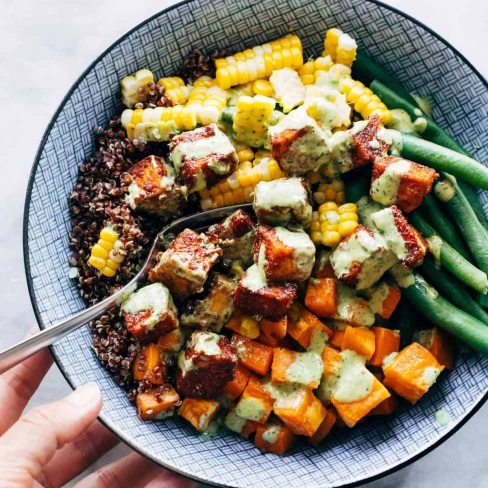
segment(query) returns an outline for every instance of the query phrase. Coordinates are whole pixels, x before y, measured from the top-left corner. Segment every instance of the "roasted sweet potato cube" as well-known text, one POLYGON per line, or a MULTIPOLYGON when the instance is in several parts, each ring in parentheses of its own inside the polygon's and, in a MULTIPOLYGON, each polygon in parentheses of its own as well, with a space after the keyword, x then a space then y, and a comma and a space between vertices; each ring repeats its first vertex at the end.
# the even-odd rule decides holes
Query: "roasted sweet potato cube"
POLYGON ((287 283, 278 285, 276 284, 268 284, 265 278, 264 271, 256 265, 252 265, 246 272, 242 278, 238 283, 234 295, 234 306, 245 314, 261 318, 278 321, 286 315, 292 303, 296 297, 296 285, 287 283))
POLYGON ((253 247, 254 262, 258 264, 262 261, 267 281, 303 281, 309 278, 312 271, 315 258, 315 247, 308 234, 301 230, 289 230, 283 227, 272 227, 259 225, 253 247))
POLYGON ((312 272, 312 277, 317 279, 326 278, 335 278, 334 271, 330 263, 330 257, 331 251, 322 249, 321 250, 317 250, 316 255, 315 263, 312 272))
POLYGON ((389 283, 381 282, 368 291, 368 302, 372 311, 385 319, 389 319, 399 303, 401 296, 400 290, 395 286, 389 283))
POLYGON ((149 391, 143 393, 139 393, 136 398, 136 404, 139 416, 144 420, 162 419, 169 416, 173 415, 174 409, 180 400, 180 397, 177 391, 169 384, 165 384, 149 391))
POLYGON ((302 178, 282 178, 268 182, 264 181, 258 183, 254 191, 254 198, 253 207, 260 223, 275 226, 287 226, 293 224, 297 224, 307 228, 310 226, 312 215, 312 208, 310 202, 310 192, 307 182, 302 178))
POLYGON ((221 395, 227 399, 234 400, 240 396, 243 392, 247 385, 251 376, 251 374, 248 369, 241 364, 238 364, 234 372, 233 378, 226 384, 222 390, 221 395))
POLYGON ((341 350, 351 350, 364 357, 369 360, 373 355, 375 351, 375 334, 372 330, 365 327, 357 327, 347 326, 344 335, 341 350))
POLYGON ((381 367, 385 358, 393 353, 398 352, 400 345, 400 333, 397 331, 380 327, 373 327, 372 330, 375 336, 375 350, 373 355, 370 359, 369 364, 373 366, 381 367))
POLYGON ((263 376, 267 374, 270 370, 273 357, 273 348, 267 346, 234 333, 231 340, 231 346, 235 349, 239 361, 247 368, 253 372, 263 376))
POLYGON ((375 159, 373 167, 372 180, 370 195, 373 200, 386 206, 396 205, 403 211, 408 213, 414 210, 420 205, 427 194, 431 192, 433 183, 439 175, 434 169, 401 158, 390 156, 375 159))
POLYGON ((338 377, 342 363, 342 353, 331 347, 327 346, 323 350, 322 354, 323 370, 323 375, 322 380, 316 392, 317 397, 321 400, 324 405, 328 406, 336 387, 338 377))
POLYGON ((447 334, 436 326, 431 329, 426 329, 419 332, 417 337, 415 337, 416 341, 424 347, 435 357, 437 361, 447 369, 453 369, 454 367, 453 349, 451 340, 447 334))
POLYGON ((155 344, 151 343, 144 347, 133 362, 133 376, 134 380, 139 381, 146 380, 155 385, 161 385, 165 383, 166 364, 161 349, 155 344))
POLYGON ((404 266, 411 268, 420 265, 429 249, 428 243, 416 229, 410 225, 398 207, 394 205, 372 214, 371 218, 377 228, 387 243, 390 249, 397 257, 404 266))
POLYGON ((273 453, 282 456, 292 450, 295 444, 296 438, 295 436, 287 426, 275 422, 258 426, 257 428, 254 445, 264 453, 273 453))
POLYGON ((358 225, 352 233, 341 242, 330 255, 330 261, 338 280, 347 285, 354 287, 358 290, 367 289, 380 280, 386 270, 387 270, 397 262, 396 256, 387 248, 386 243, 381 237, 375 234, 368 228, 362 225, 358 225))
POLYGON ((231 316, 234 310, 233 303, 233 292, 235 288, 234 282, 230 279, 220 274, 215 274, 207 294, 202 298, 198 298, 188 303, 186 310, 180 318, 181 325, 192 327, 204 328, 218 333, 231 316))
POLYGON ((429 351, 419 344, 415 342, 405 348, 383 366, 383 370, 385 375, 384 385, 390 388, 399 395, 413 404, 417 402, 429 389, 435 382, 440 373, 444 368, 429 351))
POLYGON ((212 267, 218 260, 222 252, 220 248, 214 244, 203 234, 199 234, 189 229, 185 229, 176 238, 164 253, 159 254, 157 265, 149 272, 149 281, 162 283, 169 288, 174 297, 183 300, 194 294, 201 292, 212 267))
POLYGON ((321 353, 323 348, 332 334, 332 331, 315 316, 299 303, 295 303, 290 311, 288 318, 288 325, 287 330, 288 334, 304 348, 313 350, 317 352, 321 353))
POLYGON ((308 443, 315 446, 319 444, 324 441, 324 440, 330 432, 336 421, 337 416, 333 409, 327 409, 327 413, 325 418, 313 436, 308 439, 308 443))
POLYGON ((192 424, 198 432, 205 432, 216 417, 220 407, 220 403, 215 400, 209 400, 196 398, 185 398, 178 410, 178 414, 192 424))
POLYGON ((176 308, 169 290, 163 285, 159 283, 155 283, 144 287, 133 293, 124 301, 121 307, 126 325, 129 332, 140 341, 148 342, 156 339, 160 336, 168 333, 177 328, 179 323, 176 308))
POLYGON ((236 170, 238 162, 237 153, 229 138, 214 123, 203 127, 182 133, 173 137, 169 146, 170 152, 170 157, 181 180, 184 184, 183 190, 185 194, 194 193, 213 186, 222 178, 231 174, 236 170))
POLYGON ((328 342, 330 346, 334 347, 335 349, 342 350, 342 346, 345 332, 345 330, 334 330, 328 342))
POLYGON ((128 188, 129 193, 126 197, 126 202, 135 210, 142 210, 159 215, 167 219, 176 216, 180 214, 185 202, 180 186, 175 183, 175 178, 176 174, 173 166, 164 161, 162 157, 152 155, 145 158, 134 165, 127 170, 128 188))
POLYGON ((174 353, 179 352, 182 348, 186 339, 185 334, 180 327, 160 337, 159 338, 157 344, 161 351, 170 353, 174 353))
POLYGON ((390 391, 390 396, 384 400, 369 412, 368 416, 380 416, 389 415, 395 412, 398 408, 398 402, 397 395, 392 391, 390 391))
POLYGON ((337 281, 333 278, 313 278, 309 280, 305 298, 305 304, 310 311, 320 317, 331 317, 337 313, 338 301, 337 281))
POLYGON ((242 336, 246 337, 250 339, 256 339, 260 334, 260 329, 258 320, 243 313, 239 310, 235 310, 232 316, 225 326, 226 328, 231 330, 242 336))
POLYGON ((370 308, 368 302, 361 297, 352 289, 346 286, 339 284, 338 289, 338 305, 337 314, 332 317, 335 319, 356 326, 370 327, 374 322, 374 314, 370 308))
POLYGON ((284 339, 287 333, 287 325, 288 321, 286 316, 277 322, 269 321, 271 320, 262 319, 259 323, 260 330, 260 334, 257 339, 258 342, 262 343, 271 347, 278 347, 282 339, 284 339))
POLYGON ((274 399, 270 392, 266 387, 263 381, 254 376, 251 376, 246 387, 239 400, 236 406, 235 412, 239 417, 254 421, 260 424, 264 424, 267 420, 272 411, 274 403, 274 399))
POLYGON ((319 354, 312 352, 298 352, 283 348, 275 348, 273 358, 271 369, 271 380, 272 384, 287 384, 294 383, 299 384, 311 389, 317 388, 320 382, 323 371, 323 363, 319 354))
POLYGON ((182 395, 196 398, 213 399, 218 397, 226 383, 232 379, 237 363, 237 356, 234 349, 227 338, 210 332, 196 331, 189 338, 184 348, 178 355, 177 388, 182 395))
POLYGON ((327 413, 325 408, 312 391, 306 388, 295 389, 287 394, 279 397, 276 401, 273 409, 276 414, 294 434, 310 437, 314 435, 326 417, 327 413))
POLYGON ((224 425, 230 430, 242 436, 243 438, 248 439, 250 435, 256 432, 257 428, 260 424, 257 422, 240 417, 236 412, 235 405, 229 411, 224 420, 224 425))

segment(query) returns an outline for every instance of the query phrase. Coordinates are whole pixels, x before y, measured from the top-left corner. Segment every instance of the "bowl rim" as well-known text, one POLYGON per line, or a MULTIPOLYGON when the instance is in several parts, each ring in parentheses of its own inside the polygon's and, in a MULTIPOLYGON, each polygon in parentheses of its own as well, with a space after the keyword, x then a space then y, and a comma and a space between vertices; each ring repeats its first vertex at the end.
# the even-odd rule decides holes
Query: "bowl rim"
MULTIPOLYGON (((157 12, 136 25, 114 41, 83 71, 72 85, 60 103, 44 132, 35 155, 28 181, 24 206, 22 232, 24 266, 29 296, 36 320, 41 330, 46 328, 41 316, 34 289, 29 256, 29 240, 28 236, 29 212, 36 173, 46 142, 59 115, 74 92, 92 69, 113 49, 133 33, 160 16, 187 4, 191 4, 195 0, 183 0, 157 12)), ((455 424, 435 441, 409 456, 402 461, 383 471, 374 473, 363 479, 346 483, 339 486, 352 488, 375 481, 399 471, 423 457, 441 445, 452 436, 470 419, 478 412, 488 399, 488 390, 469 411, 455 424)), ((211 486, 226 488, 227 485, 198 477, 160 460, 138 447, 136 443, 125 435, 117 431, 116 426, 104 419, 103 412, 97 418, 109 431, 141 456, 171 472, 188 479, 211 486)), ((378 0, 362 0, 366 3, 370 3, 389 10, 422 28, 450 49, 464 63, 469 67, 488 91, 488 81, 470 61, 449 42, 429 27, 409 14, 378 0)), ((49 349, 57 366, 71 388, 76 389, 70 376, 51 345, 49 349)))

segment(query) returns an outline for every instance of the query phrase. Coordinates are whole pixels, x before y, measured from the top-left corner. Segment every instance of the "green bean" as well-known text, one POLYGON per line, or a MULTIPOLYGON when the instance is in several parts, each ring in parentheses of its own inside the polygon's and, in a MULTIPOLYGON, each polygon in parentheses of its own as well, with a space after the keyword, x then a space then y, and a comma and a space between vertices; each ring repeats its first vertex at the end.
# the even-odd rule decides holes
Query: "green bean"
POLYGON ((463 256, 466 260, 471 261, 470 254, 456 228, 448 218, 443 211, 435 197, 430 194, 425 197, 425 199, 420 208, 421 213, 426 220, 428 220, 433 227, 443 239, 463 256))
POLYGON ((346 201, 349 203, 355 203, 363 197, 369 194, 369 181, 364 177, 358 177, 353 180, 345 182, 345 189, 346 201))
POLYGON ((451 274, 443 269, 437 269, 434 259, 430 256, 426 256, 420 268, 423 276, 449 300, 456 306, 462 310, 488 325, 488 314, 471 296, 462 283, 451 274))
POLYGON ((437 234, 430 224, 424 219, 418 211, 415 211, 409 215, 409 220, 421 233, 427 239, 432 237, 439 242, 440 250, 439 254, 440 262, 454 275, 462 282, 479 292, 486 294, 488 290, 488 279, 487 274, 477 268, 463 257, 437 234))
POLYGON ((488 355, 488 327, 482 322, 456 307, 449 301, 437 293, 419 274, 415 273, 415 284, 403 289, 402 293, 416 309, 433 323, 467 344, 484 355, 488 355))
POLYGON ((416 309, 412 308, 408 300, 402 298, 388 322, 388 328, 394 329, 400 331, 400 350, 412 343, 413 337, 418 325, 418 314, 416 309))
POLYGON ((488 237, 488 224, 487 219, 482 206, 475 189, 467 183, 459 179, 458 184, 460 189, 464 194, 466 198, 473 210, 476 216, 484 228, 488 237))

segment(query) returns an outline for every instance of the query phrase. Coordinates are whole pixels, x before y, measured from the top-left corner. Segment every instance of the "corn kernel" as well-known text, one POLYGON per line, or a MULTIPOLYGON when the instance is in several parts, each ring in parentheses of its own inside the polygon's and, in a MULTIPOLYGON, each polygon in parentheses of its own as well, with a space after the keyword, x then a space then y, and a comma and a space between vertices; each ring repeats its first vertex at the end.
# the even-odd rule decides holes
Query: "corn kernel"
POLYGON ((325 195, 327 201, 335 201, 335 200, 337 196, 337 191, 331 188, 326 190, 325 195))
POLYGON ((233 205, 236 203, 232 192, 230 191, 223 193, 223 195, 224 205, 227 206, 233 205))
POLYGON ((313 171, 306 173, 306 178, 309 183, 311 184, 315 184, 320 182, 320 176, 318 172, 313 171))
POLYGON ((97 269, 101 270, 105 267, 106 263, 106 260, 98 257, 92 256, 91 255, 88 261, 89 264, 97 269))
POLYGON ((234 197, 236 204, 240 204, 245 203, 245 197, 244 192, 242 188, 240 188, 233 190, 234 193, 234 197))
POLYGON ((113 229, 109 227, 106 227, 101 230, 100 234, 100 238, 105 241, 112 243, 114 243, 118 239, 118 235, 113 229))
POLYGON ((331 183, 331 187, 338 192, 343 191, 344 189, 344 182, 338 178, 331 183))
POLYGON ((253 318, 251 317, 244 317, 241 325, 242 331, 244 336, 250 338, 250 339, 254 339, 258 337, 260 333, 260 330, 258 322, 253 318))
POLYGON ((209 191, 206 189, 205 189, 201 191, 200 190, 199 194, 202 199, 205 199, 209 197, 210 195, 209 191))
POLYGON ((328 211, 337 211, 338 207, 336 203, 332 201, 327 201, 319 207, 319 213, 322 213, 328 211))
POLYGON ((323 233, 322 238, 322 243, 324 246, 333 247, 337 246, 340 243, 341 237, 338 231, 332 231, 323 233))
POLYGON ((339 204, 343 204, 346 200, 346 196, 344 191, 340 192, 339 191, 336 198, 336 202, 339 204))
POLYGON ((223 196, 220 194, 219 194, 215 196, 215 203, 217 207, 223 207, 224 205, 223 196))
POLYGON ((326 200, 324 192, 318 191, 313 194, 314 201, 319 205, 321 205, 326 202, 326 200))
POLYGON ((107 261, 107 265, 108 267, 108 262, 111 261, 120 265, 124 260, 125 258, 125 254, 123 254, 117 251, 113 250, 109 252, 109 258, 107 261))
POLYGON ((107 259, 109 255, 109 253, 107 249, 105 249, 97 243, 93 247, 91 253, 91 255, 96 257, 98 258, 107 259))
POLYGON ((267 80, 256 80, 252 85, 254 93, 257 95, 261 95, 269 97, 273 97, 274 93, 274 90, 272 84, 267 80))
POLYGON ((336 223, 332 223, 327 221, 323 221, 321 225, 321 229, 322 233, 330 231, 337 231, 338 229, 338 224, 336 223))
POLYGON ((306 75, 301 75, 300 78, 302 82, 303 85, 310 85, 315 83, 315 78, 314 74, 304 74, 306 75))
POLYGON ((349 203, 342 205, 338 208, 337 212, 340 214, 349 213, 356 213, 357 211, 357 206, 353 203, 349 203))
POLYGON ((216 185, 209 189, 209 194, 214 197, 215 197, 221 193, 219 188, 218 185, 216 185))
POLYGON ((311 231, 319 231, 321 229, 321 225, 319 221, 313 221, 311 224, 311 231))
POLYGON ((230 191, 231 189, 228 182, 225 180, 218 184, 218 187, 221 193, 225 193, 230 191))
POLYGON ((317 245, 321 243, 322 241, 322 233, 317 231, 311 233, 311 239, 313 243, 317 245))
POLYGON ((344 213, 340 215, 340 221, 342 222, 353 221, 357 222, 358 221, 358 217, 357 213, 349 212, 348 213, 344 213))
POLYGON ((354 230, 359 224, 355 221, 348 221, 346 222, 341 222, 338 227, 338 233, 339 233, 341 237, 345 237, 351 234, 354 230))
POLYGON ((240 163, 247 161, 252 161, 254 158, 254 153, 251 148, 246 148, 239 151, 238 151, 237 155, 240 163))
POLYGON ((104 267, 101 271, 101 274, 108 277, 114 277, 116 273, 117 270, 112 269, 108 267, 104 267))
POLYGON ((107 259, 106 262, 106 267, 107 267, 114 270, 118 270, 120 267, 120 263, 118 263, 110 259, 107 259))
POLYGON ((254 189, 251 187, 245 187, 244 190, 245 201, 249 203, 250 202, 252 202, 253 198, 253 193, 254 189))
POLYGON ((103 240, 100 239, 97 244, 104 249, 109 252, 113 247, 113 243, 103 240))

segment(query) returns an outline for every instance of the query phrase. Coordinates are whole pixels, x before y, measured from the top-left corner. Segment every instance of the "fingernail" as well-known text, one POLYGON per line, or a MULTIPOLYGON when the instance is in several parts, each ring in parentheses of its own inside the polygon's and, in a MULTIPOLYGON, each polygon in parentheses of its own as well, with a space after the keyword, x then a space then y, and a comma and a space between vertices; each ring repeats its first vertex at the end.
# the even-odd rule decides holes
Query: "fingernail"
POLYGON ((101 393, 99 388, 97 384, 92 382, 85 384, 78 388, 65 399, 74 405, 79 407, 92 406, 98 402, 101 397, 101 393))

